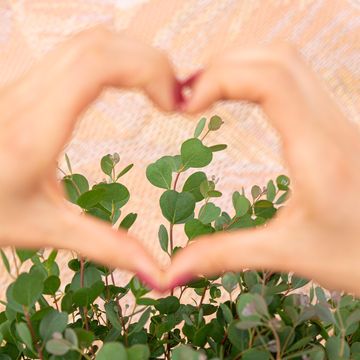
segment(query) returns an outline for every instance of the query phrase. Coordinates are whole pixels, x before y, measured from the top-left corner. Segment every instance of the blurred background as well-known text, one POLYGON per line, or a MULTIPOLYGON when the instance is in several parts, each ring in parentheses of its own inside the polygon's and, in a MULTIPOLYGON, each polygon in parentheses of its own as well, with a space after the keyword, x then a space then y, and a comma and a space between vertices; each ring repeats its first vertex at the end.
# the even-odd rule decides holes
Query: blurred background
MULTIPOLYGON (((73 34, 98 24, 104 24, 115 31, 123 31, 167 52, 181 77, 185 77, 202 67, 212 57, 233 46, 245 47, 286 40, 294 45, 317 74, 350 121, 360 123, 360 0, 352 0, 65 0, 0 0, 0 86, 5 85, 18 77, 55 46, 73 34)), ((83 173, 94 182, 103 180, 99 165, 100 158, 107 153, 119 152, 121 156, 120 168, 132 162, 136 167, 122 179, 131 192, 131 199, 124 210, 136 212, 140 215, 132 230, 161 262, 165 263, 157 238, 158 226, 163 221, 158 204, 161 191, 149 184, 145 176, 146 166, 163 155, 178 154, 182 141, 192 136, 198 117, 219 114, 225 122, 223 129, 207 137, 207 144, 227 143, 227 151, 216 153, 214 162, 207 170, 208 176, 215 175, 220 179, 218 187, 225 194, 218 204, 230 210, 232 192, 243 187, 249 191, 253 184, 265 185, 268 180, 287 170, 282 158, 279 140, 260 109, 250 104, 235 102, 220 103, 197 117, 190 117, 177 114, 163 114, 157 111, 142 94, 108 89, 83 115, 66 150, 71 160, 74 172, 83 173)), ((4 269, 0 267, 0 298, 4 298, 3 293, 9 280, 4 269)), ((70 255, 62 252, 63 276, 69 275, 65 267, 70 255)), ((177 244, 183 244, 181 232, 174 237, 177 244)), ((119 279, 129 278, 129 274, 118 272, 119 279)), ((65 168, 65 162, 60 158, 60 167, 65 168)))

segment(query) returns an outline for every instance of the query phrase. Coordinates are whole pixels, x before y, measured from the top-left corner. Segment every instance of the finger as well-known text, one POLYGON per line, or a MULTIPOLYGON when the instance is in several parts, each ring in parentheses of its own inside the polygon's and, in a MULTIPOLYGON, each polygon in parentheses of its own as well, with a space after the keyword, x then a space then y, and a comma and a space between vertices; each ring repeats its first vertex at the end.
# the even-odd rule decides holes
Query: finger
POLYGON ((136 88, 144 90, 155 103, 162 109, 167 111, 175 109, 175 91, 178 84, 171 64, 165 55, 159 51, 147 45, 128 39, 123 36, 101 29, 97 29, 82 33, 63 44, 49 54, 24 78, 9 89, 10 94, 6 98, 6 111, 9 118, 18 120, 14 127, 14 132, 17 143, 22 150, 35 158, 50 158, 55 161, 64 144, 69 137, 79 114, 100 94, 104 87, 112 86, 124 88, 136 88), (19 134, 19 128, 29 127, 31 125, 31 137, 19 134))
POLYGON ((303 136, 314 139, 318 138, 318 134, 328 134, 333 137, 337 131, 351 133, 347 124, 343 121, 344 117, 324 89, 321 83, 293 48, 282 46, 250 50, 237 51, 207 67, 196 80, 192 87, 192 95, 185 106, 185 111, 192 113, 202 111, 218 100, 225 99, 232 99, 243 100, 257 103, 262 106, 266 113, 285 141, 295 141, 303 136))
POLYGON ((107 224, 95 219, 85 216, 76 215, 69 211, 65 211, 61 216, 59 234, 55 236, 52 240, 51 246, 69 249, 97 263, 105 265, 111 268, 120 268, 135 273, 148 285, 157 290, 162 290, 162 272, 156 262, 136 238, 123 230, 116 231, 108 226, 107 224))
POLYGON ((166 282, 170 288, 183 284, 195 277, 200 275, 207 276, 211 276, 219 274, 225 271, 240 271, 247 268, 256 269, 265 269, 276 271, 288 271, 292 268, 293 260, 294 243, 291 241, 289 228, 285 232, 281 227, 271 225, 260 229, 221 233, 216 235, 203 237, 193 242, 188 246, 176 254, 170 268, 166 274, 166 282))

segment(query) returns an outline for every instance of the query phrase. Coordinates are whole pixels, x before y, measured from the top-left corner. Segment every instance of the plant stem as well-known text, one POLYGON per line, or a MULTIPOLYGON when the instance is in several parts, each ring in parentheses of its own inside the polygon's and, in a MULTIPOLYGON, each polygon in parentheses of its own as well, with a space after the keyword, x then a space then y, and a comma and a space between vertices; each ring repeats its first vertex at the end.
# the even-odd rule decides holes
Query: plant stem
MULTIPOLYGON (((174 248, 173 233, 173 229, 174 225, 171 223, 170 222, 169 233, 170 249, 170 256, 172 256, 174 248)), ((171 289, 171 296, 175 295, 174 294, 174 289, 171 289)))
MULTIPOLYGON (((118 310, 119 316, 123 330, 124 334, 124 340, 126 347, 128 344, 128 330, 126 327, 125 318, 124 320, 123 312, 119 299, 116 299, 116 303, 118 310)), ((111 275, 111 280, 113 285, 116 286, 116 284, 113 272, 111 272, 110 277, 111 275)), ((134 310, 135 312, 135 307, 134 310)))
POLYGON ((59 311, 59 308, 58 303, 56 297, 56 295, 53 295, 53 300, 55 301, 53 301, 56 307, 57 311, 59 311))
POLYGON ((204 135, 200 140, 203 141, 208 134, 209 134, 211 130, 208 129, 206 133, 204 135))
POLYGON ((178 172, 175 178, 173 189, 174 190, 176 191, 177 184, 181 173, 182 172, 178 172))
POLYGON ((173 233, 173 230, 174 226, 171 222, 170 225, 169 232, 170 248, 170 252, 171 256, 174 249, 173 233))
MULTIPOLYGON (((80 287, 83 288, 84 288, 84 270, 85 260, 82 256, 80 259, 80 287)), ((88 311, 87 312, 87 307, 83 307, 84 316, 84 320, 85 328, 88 332, 89 329, 89 326, 87 317, 88 311)))
POLYGON ((271 330, 274 336, 276 345, 277 352, 276 353, 276 360, 281 360, 281 346, 280 339, 276 331, 271 322, 270 320, 268 323, 268 326, 270 330, 271 330))
POLYGON ((201 298, 198 306, 198 309, 200 309, 203 303, 206 293, 208 289, 208 285, 205 286, 207 287, 205 287, 201 298))
POLYGON ((32 340, 38 352, 39 359, 42 360, 43 360, 43 355, 41 346, 36 342, 36 337, 34 329, 32 325, 29 313, 27 307, 23 306, 23 309, 26 321, 27 324, 31 334, 32 340))

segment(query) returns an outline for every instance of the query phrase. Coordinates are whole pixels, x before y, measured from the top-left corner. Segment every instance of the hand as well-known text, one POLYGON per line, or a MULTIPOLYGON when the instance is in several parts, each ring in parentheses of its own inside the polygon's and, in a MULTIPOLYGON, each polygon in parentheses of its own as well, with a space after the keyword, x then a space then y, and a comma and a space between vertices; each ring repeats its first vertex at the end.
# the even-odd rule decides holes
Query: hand
POLYGON ((136 239, 124 232, 116 232, 102 222, 79 215, 67 206, 63 199, 63 191, 56 178, 56 161, 65 143, 69 139, 79 114, 99 95, 105 86, 142 89, 162 110, 174 110, 177 100, 175 91, 179 88, 170 63, 161 52, 136 41, 97 28, 81 33, 65 43, 48 55, 25 76, 0 92, 0 169, 0 246, 34 247, 38 248, 47 246, 59 248, 71 249, 94 261, 113 267, 118 267, 136 272, 155 287, 161 274, 157 265, 136 239))
POLYGON ((360 216, 356 206, 360 200, 360 138, 357 128, 346 119, 323 88, 320 82, 294 50, 283 45, 260 49, 232 51, 216 59, 198 75, 190 79, 186 84, 192 88, 192 96, 182 108, 189 113, 201 112, 219 99, 235 99, 255 102, 261 106, 282 138, 284 155, 292 181, 293 195, 287 205, 279 213, 276 219, 260 229, 239 231, 207 236, 195 241, 176 255, 167 274, 169 284, 175 286, 198 274, 208 276, 225 271, 239 271, 245 268, 265 269, 288 272, 293 271, 302 276, 311 278, 330 288, 342 289, 360 295, 360 216))

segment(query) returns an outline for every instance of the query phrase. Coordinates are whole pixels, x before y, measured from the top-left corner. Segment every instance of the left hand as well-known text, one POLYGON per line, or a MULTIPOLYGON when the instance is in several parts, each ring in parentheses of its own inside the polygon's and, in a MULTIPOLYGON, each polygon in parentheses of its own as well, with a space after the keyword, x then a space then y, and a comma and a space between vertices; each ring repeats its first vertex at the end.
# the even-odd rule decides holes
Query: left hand
POLYGON ((74 213, 63 201, 63 190, 56 179, 56 169, 57 159, 65 144, 69 139, 79 115, 102 91, 105 86, 141 89, 161 110, 168 111, 175 109, 179 89, 172 66, 165 55, 153 48, 131 39, 107 31, 101 28, 97 28, 81 33, 63 44, 49 54, 23 77, 0 92, 0 246, 14 246, 26 248, 38 248, 47 246, 74 250, 92 260, 111 267, 117 267, 135 272, 146 278, 151 285, 158 286, 161 273, 156 263, 136 239, 124 232, 116 232, 100 221, 74 213))

